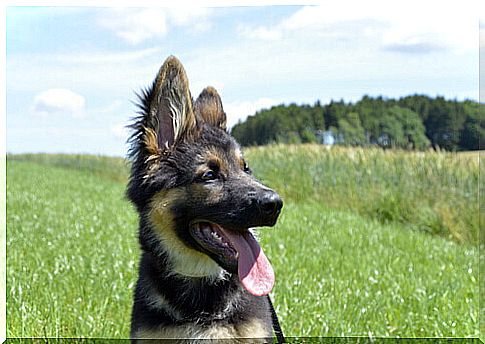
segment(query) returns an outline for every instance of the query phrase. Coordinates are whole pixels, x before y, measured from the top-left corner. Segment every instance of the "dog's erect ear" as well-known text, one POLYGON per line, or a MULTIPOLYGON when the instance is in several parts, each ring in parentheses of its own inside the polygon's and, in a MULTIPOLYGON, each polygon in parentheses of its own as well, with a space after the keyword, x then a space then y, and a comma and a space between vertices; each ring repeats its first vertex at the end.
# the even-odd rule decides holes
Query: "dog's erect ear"
POLYGON ((192 107, 192 100, 189 89, 188 80, 184 68, 177 58, 170 56, 164 63, 160 69, 153 85, 151 101, 149 105, 148 112, 150 127, 145 134, 144 140, 148 151, 152 151, 156 149, 159 152, 168 149, 179 140, 190 135, 193 131, 196 125, 194 113, 192 107))
POLYGON ((223 109, 221 99, 215 88, 209 86, 204 89, 195 102, 194 106, 194 110, 196 117, 198 123, 206 123, 220 128, 226 131, 226 115, 223 109))

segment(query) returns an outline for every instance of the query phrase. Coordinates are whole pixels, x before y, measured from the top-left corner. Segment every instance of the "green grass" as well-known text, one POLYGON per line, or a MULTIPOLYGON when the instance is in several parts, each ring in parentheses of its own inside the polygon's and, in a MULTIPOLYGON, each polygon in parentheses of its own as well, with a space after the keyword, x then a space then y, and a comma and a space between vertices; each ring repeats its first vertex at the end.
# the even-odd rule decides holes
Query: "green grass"
MULTIPOLYGON (((426 226, 440 207, 456 210, 474 207, 478 167, 473 158, 441 153, 412 154, 401 152, 346 150, 326 151, 315 146, 291 147, 275 146, 248 150, 246 155, 255 173, 281 193, 286 201, 278 226, 261 230, 261 241, 276 271, 276 284, 273 295, 282 326, 287 336, 372 336, 427 337, 442 336, 459 337, 478 336, 478 250, 473 246, 476 228, 459 226, 473 221, 472 211, 462 213, 465 219, 453 215, 437 222, 450 225, 433 231, 426 226), (382 196, 391 196, 401 192, 399 200, 389 205, 382 196), (392 215, 382 218, 380 209, 387 207, 392 215), (416 216, 400 215, 411 206, 416 216)), ((126 166, 121 159, 74 156, 8 156, 7 173, 7 335, 11 337, 47 336, 52 337, 128 337, 133 285, 137 276, 138 246, 136 239, 137 216, 124 197, 126 166)))
POLYGON ((275 266, 277 278, 275 302, 285 330, 290 334, 337 336, 357 335, 414 337, 445 336, 450 337, 476 334, 478 327, 478 292, 476 250, 438 237, 431 237, 418 232, 413 232, 399 225, 383 225, 373 221, 365 221, 358 215, 346 212, 336 212, 315 204, 298 205, 290 204, 285 207, 285 211, 276 233, 265 236, 263 242, 275 266))
POLYGON ((26 162, 9 162, 7 169, 7 307, 8 336, 67 336, 126 337, 128 333, 131 291, 136 273, 138 249, 136 239, 137 220, 130 206, 124 199, 124 185, 81 171, 69 170, 26 162))
POLYGON ((124 183, 128 180, 129 169, 129 165, 124 159, 96 155, 74 154, 19 154, 15 155, 8 155, 6 160, 13 161, 24 161, 33 162, 44 165, 62 167, 68 169, 73 169, 79 171, 83 171, 93 175, 124 183))

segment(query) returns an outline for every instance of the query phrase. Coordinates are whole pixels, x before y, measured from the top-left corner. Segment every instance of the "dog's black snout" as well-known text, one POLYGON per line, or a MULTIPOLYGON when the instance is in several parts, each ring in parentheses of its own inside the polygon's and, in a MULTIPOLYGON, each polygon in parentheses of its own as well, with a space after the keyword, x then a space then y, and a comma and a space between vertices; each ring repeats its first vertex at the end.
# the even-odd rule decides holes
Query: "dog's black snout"
POLYGON ((263 194, 258 201, 260 209, 263 215, 269 217, 274 217, 278 215, 283 205, 283 201, 277 193, 272 191, 268 191, 263 194))
POLYGON ((247 193, 245 199, 244 214, 241 219, 244 219, 244 223, 243 227, 247 228, 252 227, 271 226, 275 225, 283 206, 283 202, 279 195, 274 191, 264 187, 252 190, 247 193))

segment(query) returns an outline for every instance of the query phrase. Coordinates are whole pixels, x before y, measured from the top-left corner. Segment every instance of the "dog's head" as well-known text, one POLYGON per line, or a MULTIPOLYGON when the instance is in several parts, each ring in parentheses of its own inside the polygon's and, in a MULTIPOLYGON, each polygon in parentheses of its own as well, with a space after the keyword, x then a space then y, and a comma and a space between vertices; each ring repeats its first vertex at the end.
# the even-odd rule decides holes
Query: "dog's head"
POLYGON ((132 144, 130 156, 133 164, 127 194, 139 211, 142 223, 140 237, 144 248, 167 256, 174 272, 185 276, 196 277, 222 278, 229 273, 237 273, 244 287, 254 295, 264 295, 270 291, 274 282, 273 270, 249 228, 275 225, 283 204, 277 193, 260 183, 254 178, 237 142, 226 132, 226 118, 219 95, 213 87, 207 87, 194 103, 190 95, 187 77, 181 64, 175 57, 169 57, 162 66, 152 86, 141 95, 140 116, 133 126, 132 144))

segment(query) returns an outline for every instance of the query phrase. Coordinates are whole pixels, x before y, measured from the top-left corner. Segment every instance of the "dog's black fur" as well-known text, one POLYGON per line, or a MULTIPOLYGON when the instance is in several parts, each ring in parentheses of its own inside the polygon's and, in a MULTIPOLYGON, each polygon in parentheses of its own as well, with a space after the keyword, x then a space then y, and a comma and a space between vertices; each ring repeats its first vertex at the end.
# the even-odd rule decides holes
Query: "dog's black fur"
POLYGON ((204 224, 215 224, 234 233, 244 233, 251 227, 275 225, 283 203, 278 195, 255 179, 241 154, 239 144, 225 131, 226 118, 219 95, 212 87, 206 88, 194 103, 191 98, 184 69, 176 58, 170 56, 162 66, 152 86, 140 95, 140 115, 132 126, 131 148, 129 156, 133 164, 127 194, 139 213, 139 239, 142 252, 132 314, 131 338, 206 338, 215 339, 249 337, 272 337, 272 323, 270 306, 266 297, 253 295, 243 288, 238 278, 237 261, 225 251, 216 251, 197 239, 197 230, 204 224))

